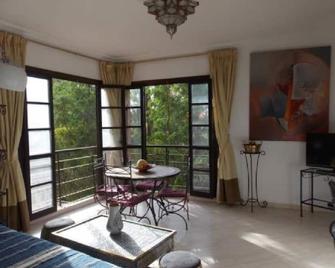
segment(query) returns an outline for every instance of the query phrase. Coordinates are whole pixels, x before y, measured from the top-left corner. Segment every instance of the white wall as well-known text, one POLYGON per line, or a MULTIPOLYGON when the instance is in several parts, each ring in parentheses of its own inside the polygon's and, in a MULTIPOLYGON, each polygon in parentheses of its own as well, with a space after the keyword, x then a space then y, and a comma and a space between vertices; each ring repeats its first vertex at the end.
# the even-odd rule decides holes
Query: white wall
MULTIPOLYGON (((246 42, 238 46, 239 50, 239 62, 236 89, 232 114, 231 133, 232 140, 236 153, 236 158, 240 160, 238 150, 242 142, 248 139, 249 125, 249 78, 250 52, 268 50, 329 45, 334 46, 335 40, 327 32, 321 31, 316 31, 313 33, 262 40, 257 40, 246 42)), ((299 204, 299 170, 305 167, 305 142, 276 142, 272 141, 263 143, 263 148, 267 153, 262 162, 260 177, 261 182, 260 187, 262 197, 271 202, 285 204, 299 204)), ((334 119, 335 105, 334 82, 335 74, 334 76, 335 65, 331 70, 330 97, 330 128, 333 132, 335 126, 334 119)), ((327 185, 323 179, 319 179, 316 185, 320 186, 316 190, 316 194, 325 198, 330 199, 330 193, 327 185)), ((240 177, 245 179, 246 175, 241 161, 238 161, 238 168, 240 177)), ((246 183, 241 183, 242 192, 246 193, 246 183)), ((331 62, 334 63, 334 54, 333 52, 331 62)))
POLYGON ((98 66, 97 61, 73 54, 41 45, 31 42, 27 42, 27 52, 26 65, 40 68, 74 75, 81 76, 94 79, 100 79, 98 66))
MULTIPOLYGON (((243 141, 248 140, 249 130, 249 61, 251 52, 269 50, 308 47, 327 45, 335 45, 335 40, 330 31, 326 31, 322 28, 318 30, 293 36, 285 36, 267 39, 249 40, 230 45, 238 48, 239 54, 236 87, 233 106, 231 124, 231 138, 235 151, 242 195, 245 199, 247 190, 247 183, 246 171, 244 161, 239 154, 243 141)), ((259 188, 261 198, 273 203, 282 204, 299 204, 299 170, 305 167, 305 142, 290 142, 272 141, 263 143, 263 148, 266 152, 266 156, 262 159, 260 169, 259 180, 260 178, 259 188)), ((135 80, 142 80, 179 77, 197 75, 205 75, 209 73, 207 56, 196 56, 198 57, 139 64, 135 68, 135 80)), ((334 114, 335 110, 334 75, 335 66, 333 66, 331 76, 330 115, 331 130, 335 129, 334 114)), ((327 184, 322 180, 320 180, 320 189, 316 189, 316 194, 328 199, 330 196, 327 184)))
MULTIPOLYGON (((335 38, 330 28, 333 23, 326 23, 307 33, 300 33, 296 35, 276 37, 265 39, 248 40, 234 44, 225 45, 238 48, 239 54, 236 86, 231 123, 231 137, 235 152, 242 196, 246 197, 246 173, 244 163, 239 153, 243 141, 248 140, 249 126, 249 57, 251 52, 268 50, 331 45, 335 45, 335 38)), ((273 142, 264 142, 263 149, 268 153, 261 162, 259 187, 261 197, 270 202, 284 204, 297 204, 299 199, 299 170, 304 167, 305 159, 305 142, 273 142)), ((29 42, 27 49, 27 65, 95 79, 99 79, 99 71, 97 62, 86 58, 29 42)), ((205 75, 209 73, 207 57, 202 55, 196 57, 137 64, 135 68, 134 80, 137 81, 190 76, 205 75)), ((333 65, 331 77, 330 112, 330 130, 335 131, 335 115, 334 72, 335 68, 333 65)), ((329 198, 329 191, 325 182, 321 180, 323 184, 319 192, 320 196, 329 198)), ((334 62, 334 55, 331 60, 334 62)))

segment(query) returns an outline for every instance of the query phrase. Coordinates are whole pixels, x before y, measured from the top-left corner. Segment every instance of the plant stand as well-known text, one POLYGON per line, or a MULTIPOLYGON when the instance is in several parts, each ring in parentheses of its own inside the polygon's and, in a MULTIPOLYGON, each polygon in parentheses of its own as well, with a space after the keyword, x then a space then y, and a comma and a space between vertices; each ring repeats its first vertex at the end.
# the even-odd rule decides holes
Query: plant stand
POLYGON ((259 162, 260 156, 264 156, 265 155, 265 151, 255 152, 247 152, 242 150, 239 154, 244 155, 246 164, 248 179, 248 195, 247 200, 241 202, 241 206, 246 206, 249 202, 251 207, 251 211, 253 214, 254 204, 258 204, 259 207, 264 208, 268 205, 267 201, 260 201, 258 195, 258 176, 259 162), (255 170, 253 164, 254 160, 255 157, 256 163, 255 170))

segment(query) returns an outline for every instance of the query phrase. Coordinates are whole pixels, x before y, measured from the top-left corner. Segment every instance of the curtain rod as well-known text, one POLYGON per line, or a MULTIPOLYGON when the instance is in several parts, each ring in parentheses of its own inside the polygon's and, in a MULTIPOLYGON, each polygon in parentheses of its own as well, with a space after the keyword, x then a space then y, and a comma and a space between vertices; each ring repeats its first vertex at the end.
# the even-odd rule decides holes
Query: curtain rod
MULTIPOLYGON (((133 61, 133 63, 138 64, 142 63, 146 63, 160 61, 171 60, 176 59, 193 57, 206 55, 209 53, 207 52, 199 52, 201 53, 185 54, 173 56, 162 57, 158 58, 154 58, 143 60, 133 61)), ((33 43, 47 47, 65 52, 71 54, 86 58, 97 61, 101 61, 102 59, 97 58, 89 56, 70 50, 51 45, 48 44, 43 42, 37 41, 32 40, 28 39, 29 42, 33 43)))
POLYGON ((200 56, 206 55, 209 53, 207 52, 201 52, 197 53, 189 54, 184 54, 173 56, 169 56, 165 57, 155 58, 144 60, 134 61, 135 65, 137 63, 145 63, 159 61, 171 60, 175 59, 186 58, 200 56))

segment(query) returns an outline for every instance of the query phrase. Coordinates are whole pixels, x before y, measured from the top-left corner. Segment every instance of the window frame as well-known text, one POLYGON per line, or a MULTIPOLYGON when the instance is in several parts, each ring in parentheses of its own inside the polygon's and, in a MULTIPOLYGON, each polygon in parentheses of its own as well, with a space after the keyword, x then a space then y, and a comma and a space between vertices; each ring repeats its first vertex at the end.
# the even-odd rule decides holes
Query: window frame
MULTIPOLYGON (((146 124, 146 113, 145 92, 144 88, 148 86, 172 84, 176 84, 181 83, 188 84, 189 104, 189 146, 188 144, 190 160, 190 191, 191 195, 209 198, 213 198, 216 196, 217 178, 217 169, 218 147, 216 140, 214 127, 212 103, 212 82, 209 75, 205 75, 201 76, 196 76, 164 79, 150 80, 136 81, 131 84, 131 86, 124 88, 141 88, 142 94, 142 104, 144 108, 142 108, 142 155, 144 159, 146 159, 147 153, 145 128, 146 124), (195 84, 203 84, 208 83, 208 103, 207 103, 209 111, 209 121, 207 126, 209 127, 209 146, 193 146, 192 141, 192 103, 191 86, 195 84), (195 191, 193 188, 193 149, 196 148, 205 149, 209 151, 209 180, 210 178, 209 192, 195 191)), ((200 124, 195 126, 201 126, 200 124)))
MULTIPOLYGON (((95 86, 96 94, 96 101, 97 137, 97 147, 98 157, 101 156, 101 142, 99 130, 99 126, 101 125, 101 113, 98 109, 100 100, 100 93, 101 81, 93 79, 72 75, 64 73, 47 70, 30 66, 26 66, 26 72, 28 77, 34 77, 48 80, 49 106, 51 150, 51 154, 43 154, 30 156, 29 147, 28 113, 27 108, 29 103, 25 97, 23 124, 23 129, 19 149, 19 156, 25 183, 26 193, 27 197, 30 220, 33 220, 57 211, 57 189, 55 157, 54 119, 53 98, 53 79, 58 79, 81 83, 91 84, 95 86), (30 175, 30 160, 44 158, 46 157, 51 157, 52 178, 52 182, 53 191, 52 189, 53 206, 50 208, 32 214, 32 203, 30 175)), ((33 129, 37 131, 41 129, 33 129)))
POLYGON ((42 128, 30 129, 28 126, 28 105, 37 103, 27 101, 27 95, 25 99, 24 118, 23 131, 22 137, 24 137, 26 142, 25 143, 26 158, 25 167, 23 171, 24 176, 26 185, 26 189, 29 212, 30 219, 32 220, 53 212, 57 211, 56 189, 55 170, 55 157, 54 152, 55 148, 54 137, 54 126, 53 107, 52 82, 50 77, 42 74, 38 75, 34 73, 28 73, 27 71, 27 76, 46 80, 48 81, 48 103, 43 103, 48 104, 49 110, 49 128, 42 128), (47 158, 51 157, 51 169, 52 181, 50 182, 41 183, 36 185, 31 185, 30 166, 30 161, 38 159, 47 158), (50 153, 42 154, 30 155, 29 142, 29 131, 40 131, 42 130, 46 130, 50 131, 50 153), (52 185, 52 207, 39 211, 35 213, 32 212, 32 195, 31 193, 33 188, 45 185, 50 184, 52 185))

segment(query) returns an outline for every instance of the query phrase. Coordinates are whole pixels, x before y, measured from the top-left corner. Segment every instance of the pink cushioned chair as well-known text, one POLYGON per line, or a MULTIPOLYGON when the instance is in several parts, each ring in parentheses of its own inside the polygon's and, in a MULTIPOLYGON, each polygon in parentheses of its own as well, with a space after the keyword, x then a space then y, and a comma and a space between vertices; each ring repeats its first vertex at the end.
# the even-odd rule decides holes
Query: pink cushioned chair
POLYGON ((132 178, 132 171, 131 165, 126 168, 121 168, 130 176, 127 178, 119 179, 112 177, 113 170, 114 168, 108 168, 111 175, 110 178, 114 183, 117 190, 117 194, 112 196, 106 201, 111 202, 116 202, 121 206, 120 212, 124 217, 129 216, 138 218, 138 222, 145 218, 151 225, 151 222, 147 215, 150 210, 150 204, 148 200, 151 198, 152 193, 148 192, 137 192, 135 184, 132 178), (146 207, 143 215, 139 215, 138 211, 138 207, 141 203, 145 203, 146 207), (125 212, 128 207, 130 212, 127 213, 125 212))

